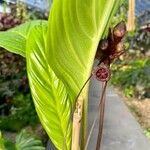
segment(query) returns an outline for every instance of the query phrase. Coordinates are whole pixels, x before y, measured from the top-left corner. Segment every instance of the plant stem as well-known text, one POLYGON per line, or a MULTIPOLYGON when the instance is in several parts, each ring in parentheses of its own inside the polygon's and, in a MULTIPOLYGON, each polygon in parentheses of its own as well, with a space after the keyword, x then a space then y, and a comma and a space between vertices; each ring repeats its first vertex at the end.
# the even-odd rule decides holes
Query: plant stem
POLYGON ((99 130, 97 140, 96 150, 100 150, 101 142, 102 138, 103 128, 104 116, 105 106, 106 92, 107 82, 103 82, 105 83, 102 83, 102 90, 103 88, 101 99, 100 97, 100 101, 99 110, 100 108, 99 113, 100 113, 99 116, 100 117, 99 120, 99 130))

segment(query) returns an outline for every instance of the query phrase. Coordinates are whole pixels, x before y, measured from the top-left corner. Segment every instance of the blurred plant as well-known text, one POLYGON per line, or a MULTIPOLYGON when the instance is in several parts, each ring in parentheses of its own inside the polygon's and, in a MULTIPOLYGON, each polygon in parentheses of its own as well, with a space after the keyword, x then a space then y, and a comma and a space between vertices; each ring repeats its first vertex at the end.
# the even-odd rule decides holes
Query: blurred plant
POLYGON ((7 13, 1 13, 0 11, 0 31, 4 31, 11 28, 16 26, 20 24, 21 24, 21 23, 20 19, 17 18, 11 14, 7 13))
POLYGON ((22 130, 16 137, 16 142, 14 143, 2 136, 1 131, 0 134, 0 150, 45 150, 45 149, 42 144, 42 143, 36 136, 32 135, 29 133, 28 133, 24 130, 22 130))
POLYGON ((5 150, 5 143, 3 137, 2 138, 2 133, 0 131, 0 150, 5 150))
POLYGON ((34 126, 39 122, 37 117, 36 112, 34 108, 33 102, 31 98, 31 95, 29 94, 24 95, 20 93, 16 94, 9 102, 10 103, 4 103, 7 105, 3 106, 5 107, 0 109, 2 113, 2 110, 8 110, 8 114, 4 116, 4 115, 0 117, 0 126, 1 130, 18 131, 23 127, 29 125, 34 126), (13 127, 12 125, 13 123, 13 127))
POLYGON ((118 9, 115 15, 112 20, 112 24, 111 22, 112 26, 113 26, 117 24, 118 22, 125 21, 126 22, 127 21, 127 17, 128 5, 128 1, 124 0, 121 1, 123 1, 119 8, 118 9))
POLYGON ((38 10, 39 9, 33 8, 32 9, 28 11, 27 16, 28 14, 28 19, 30 20, 43 19, 47 20, 48 18, 48 16, 49 12, 47 12, 43 13, 38 10))
MULTIPOLYGON (((38 122, 38 120, 31 97, 29 93, 30 93, 27 77, 26 72, 26 64, 25 59, 17 55, 11 53, 1 48, 0 49, 0 100, 0 128, 4 130, 4 129, 13 131, 17 131, 26 125, 33 125, 38 122)), ((13 14, 0 13, 0 17, 1 31, 4 31, 15 26, 16 26, 21 23, 20 19, 19 19, 15 17, 11 15, 13 14)))
POLYGON ((16 17, 19 18, 22 22, 26 22, 24 21, 28 20, 27 10, 27 6, 26 6, 25 2, 22 2, 18 0, 16 2, 16 17))
POLYGON ((33 104, 29 93, 30 93, 29 87, 26 75, 26 71, 25 62, 21 57, 5 51, 6 50, 1 49, 0 52, 0 60, 1 58, 0 65, 0 69, 1 73, 0 78, 0 116, 1 114, 0 121, 0 128, 4 130, 5 129, 14 131, 18 130, 22 127, 27 124, 33 124, 32 121, 34 120, 33 117, 37 120, 33 104), (33 116, 32 118, 28 117, 27 119, 26 115, 33 116), (19 101, 17 106, 15 101, 19 101), (24 115, 26 117, 22 120, 21 117, 23 118, 24 115), (11 124, 15 124, 12 127, 11 124), (12 110, 16 110, 12 112, 12 110))
POLYGON ((144 132, 145 135, 149 138, 150 138, 150 128, 147 128, 144 132))
POLYGON ((128 40, 130 44, 128 45, 130 45, 129 49, 129 53, 131 50, 132 54, 133 52, 135 56, 142 56, 142 55, 146 56, 150 56, 150 45, 149 47, 150 43, 150 32, 149 32, 146 30, 138 30, 135 34, 135 36, 133 37, 129 37, 128 40))
MULTIPOLYGON (((150 80, 149 76, 150 70, 150 63, 148 59, 150 55, 150 46, 149 48, 150 42, 150 33, 146 30, 142 29, 141 30, 139 25, 137 23, 136 30, 132 33, 128 33, 128 35, 125 41, 126 41, 126 44, 127 54, 119 58, 124 61, 118 61, 114 64, 112 66, 113 73, 111 81, 113 85, 115 85, 119 87, 123 90, 124 95, 128 97, 136 97, 140 99, 148 97, 150 97, 149 91, 150 89, 150 83, 149 85, 150 80)), ((128 6, 127 1, 126 0, 118 10, 116 16, 114 16, 112 23, 113 24, 118 20, 116 19, 121 19, 126 20, 126 16, 128 8, 128 6)))
POLYGON ((111 81, 112 84, 117 86, 121 88, 123 91, 125 95, 125 96, 130 97, 136 97, 140 99, 146 97, 150 97, 149 93, 150 87, 150 75, 149 77, 150 71, 150 60, 148 59, 135 59, 137 60, 132 60, 128 61, 124 60, 124 62, 116 64, 115 63, 112 67, 113 73, 111 81))

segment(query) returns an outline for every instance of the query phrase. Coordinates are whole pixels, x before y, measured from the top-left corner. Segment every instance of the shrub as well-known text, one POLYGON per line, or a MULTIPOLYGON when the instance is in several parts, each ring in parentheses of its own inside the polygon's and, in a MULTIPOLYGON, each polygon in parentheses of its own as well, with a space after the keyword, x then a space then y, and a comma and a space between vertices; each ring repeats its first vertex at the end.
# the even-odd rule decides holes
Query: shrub
POLYGON ((141 99, 142 98, 146 97, 150 97, 149 93, 148 92, 150 89, 150 75, 149 77, 150 71, 150 60, 148 59, 137 59, 133 60, 128 61, 130 62, 125 61, 119 64, 115 64, 112 66, 113 74, 111 81, 112 84, 116 86, 117 86, 122 89, 125 96, 130 97, 136 97, 141 99))

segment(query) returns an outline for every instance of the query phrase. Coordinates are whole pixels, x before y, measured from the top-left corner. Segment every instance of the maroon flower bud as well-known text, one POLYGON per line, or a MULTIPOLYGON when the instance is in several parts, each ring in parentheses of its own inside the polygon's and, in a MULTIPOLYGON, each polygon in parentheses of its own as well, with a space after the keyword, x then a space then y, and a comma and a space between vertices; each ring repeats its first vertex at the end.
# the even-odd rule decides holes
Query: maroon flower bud
POLYGON ((100 41, 99 45, 99 49, 103 51, 107 49, 108 47, 108 40, 104 39, 100 41))
POLYGON ((118 23, 114 28, 113 30, 113 34, 114 36, 119 38, 123 38, 126 33, 126 26, 125 22, 121 21, 123 22, 118 23))

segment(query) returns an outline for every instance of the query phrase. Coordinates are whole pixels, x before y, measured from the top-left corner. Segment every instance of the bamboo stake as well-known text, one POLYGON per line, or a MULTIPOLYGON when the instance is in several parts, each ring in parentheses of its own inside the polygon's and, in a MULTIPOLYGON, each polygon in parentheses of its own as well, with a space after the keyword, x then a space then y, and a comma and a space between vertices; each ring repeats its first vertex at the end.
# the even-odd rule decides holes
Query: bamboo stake
POLYGON ((127 29, 129 31, 134 31, 135 29, 135 0, 129 0, 129 5, 128 16, 127 29))
POLYGON ((80 142, 81 144, 80 145, 80 149, 83 150, 85 149, 86 142, 87 140, 87 135, 88 121, 88 98, 89 86, 89 82, 88 82, 85 87, 82 93, 82 95, 84 99, 83 106, 82 117, 82 121, 81 125, 82 123, 81 131, 82 137, 80 142))
POLYGON ((71 150, 78 150, 79 148, 79 144, 80 130, 81 125, 82 113, 83 103, 83 99, 80 95, 79 98, 77 100, 76 107, 73 117, 73 124, 72 139, 72 146, 71 150))

